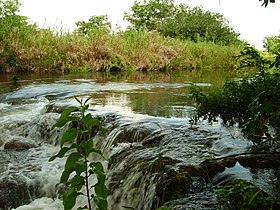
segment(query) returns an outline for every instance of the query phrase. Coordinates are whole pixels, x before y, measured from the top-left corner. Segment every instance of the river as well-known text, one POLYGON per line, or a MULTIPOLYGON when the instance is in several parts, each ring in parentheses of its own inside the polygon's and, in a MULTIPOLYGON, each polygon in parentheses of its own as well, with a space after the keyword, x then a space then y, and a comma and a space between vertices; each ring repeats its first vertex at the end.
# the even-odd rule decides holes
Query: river
MULTIPOLYGON (((168 170, 177 171, 180 166, 187 164, 197 165, 207 158, 217 157, 247 151, 252 144, 241 136, 240 129, 233 127, 225 127, 219 122, 209 125, 206 121, 202 121, 197 125, 190 124, 190 120, 195 108, 190 96, 190 87, 194 85, 204 88, 215 85, 221 85, 226 77, 213 73, 203 77, 198 74, 186 74, 182 72, 174 74, 160 73, 108 74, 102 73, 94 74, 58 75, 54 76, 44 75, 18 75, 19 79, 15 84, 11 75, 0 75, 0 187, 0 204, 3 209, 31 210, 43 209, 47 210, 64 209, 58 191, 62 189, 58 184, 65 160, 64 158, 51 162, 47 160, 59 150, 59 141, 64 130, 50 129, 58 118, 61 110, 66 107, 77 104, 73 97, 83 98, 92 97, 90 101, 90 110, 93 115, 99 116, 107 129, 107 134, 96 139, 96 143, 108 157, 112 158, 113 162, 107 166, 107 184, 109 188, 109 205, 112 210, 132 209, 141 210, 155 209, 163 204, 171 209, 216 209, 220 206, 217 201, 216 194, 208 184, 195 177, 189 189, 181 192, 178 198, 162 200, 157 196, 161 193, 159 186, 167 172, 165 167, 162 171, 154 171, 150 168, 160 156, 168 160, 168 170), (36 147, 20 151, 4 149, 5 142, 16 140, 30 143, 36 147)), ((253 176, 249 170, 237 165, 235 172, 250 180, 253 176)), ((262 178, 257 177, 256 180, 265 185, 262 178)), ((81 199, 76 202, 80 205, 85 201, 81 199)))

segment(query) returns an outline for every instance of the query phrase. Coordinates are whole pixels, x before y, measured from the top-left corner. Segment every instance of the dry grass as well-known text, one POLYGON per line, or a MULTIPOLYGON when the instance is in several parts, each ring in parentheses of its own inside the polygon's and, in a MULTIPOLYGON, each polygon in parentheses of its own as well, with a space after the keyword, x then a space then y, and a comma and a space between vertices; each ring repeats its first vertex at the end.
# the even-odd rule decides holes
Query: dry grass
POLYGON ((18 71, 41 72, 77 72, 100 71, 112 71, 116 70, 133 71, 182 70, 194 71, 199 69, 220 68, 230 70, 234 68, 233 58, 239 51, 238 47, 228 46, 220 46, 210 43, 196 43, 189 41, 183 41, 175 39, 163 37, 155 31, 151 32, 129 30, 112 34, 108 34, 103 32, 97 32, 90 37, 80 36, 69 33, 60 33, 55 35, 47 29, 25 31, 23 35, 18 32, 12 32, 4 43, 0 42, 0 50, 7 53, 2 53, 2 57, 0 61, 1 66, 0 71, 18 71), (16 61, 16 65, 6 63, 13 53, 16 61))

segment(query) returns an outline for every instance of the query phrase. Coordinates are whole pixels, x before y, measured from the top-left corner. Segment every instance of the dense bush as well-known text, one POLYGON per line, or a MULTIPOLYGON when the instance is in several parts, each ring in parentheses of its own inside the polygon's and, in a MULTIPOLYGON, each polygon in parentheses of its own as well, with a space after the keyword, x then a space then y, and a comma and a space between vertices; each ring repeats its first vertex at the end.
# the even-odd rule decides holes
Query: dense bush
POLYGON ((142 4, 136 1, 132 7, 130 13, 125 13, 125 19, 129 21, 134 28, 138 29, 152 30, 156 30, 165 36, 176 38, 187 39, 194 41, 202 41, 213 42, 221 44, 233 44, 240 43, 238 38, 239 34, 234 31, 229 25, 229 22, 220 14, 204 10, 200 7, 191 8, 184 4, 175 4, 173 0, 148 0, 142 4))
POLYGON ((91 16, 87 22, 85 21, 80 21, 76 22, 77 30, 76 28, 75 33, 77 33, 80 35, 90 35, 97 32, 97 31, 101 31, 107 33, 109 33, 111 29, 111 24, 112 23, 108 22, 108 18, 107 15, 101 15, 99 16, 91 16))
MULTIPOLYGON (((265 64, 269 61, 263 59, 264 64, 260 65, 260 72, 256 75, 238 80, 227 81, 221 89, 214 90, 207 94, 204 93, 200 90, 194 88, 193 96, 197 104, 197 114, 194 119, 196 121, 201 117, 207 119, 211 122, 217 119, 217 117, 221 117, 224 122, 230 125, 238 123, 247 137, 259 146, 269 146, 269 149, 278 149, 277 146, 280 140, 280 75, 279 68, 274 66, 274 72, 272 73, 268 72, 268 65, 265 64)), ((276 62, 272 61, 269 66, 270 67, 276 62)))
POLYGON ((18 15, 17 14, 20 5, 18 0, 0 0, 0 71, 4 69, 19 69, 19 62, 17 53, 14 45, 16 45, 16 40, 20 40, 20 42, 24 43, 26 39, 26 35, 32 31, 33 34, 36 30, 36 25, 29 24, 26 17, 18 15))
POLYGON ((264 46, 267 50, 268 52, 276 54, 280 52, 280 35, 276 36, 266 37, 264 40, 264 46))

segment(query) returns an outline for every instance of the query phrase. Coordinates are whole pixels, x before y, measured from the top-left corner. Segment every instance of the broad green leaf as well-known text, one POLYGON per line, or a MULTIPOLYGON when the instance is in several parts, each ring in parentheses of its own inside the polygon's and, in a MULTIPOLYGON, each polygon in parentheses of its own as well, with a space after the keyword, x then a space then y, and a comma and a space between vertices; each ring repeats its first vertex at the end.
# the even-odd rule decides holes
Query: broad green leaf
POLYGON ((82 156, 77 152, 75 152, 70 154, 66 161, 64 170, 60 179, 61 184, 62 183, 66 183, 68 180, 70 175, 74 170, 75 172, 76 167, 76 163, 79 159, 82 156))
POLYGON ((64 144, 65 143, 70 141, 74 141, 79 133, 81 133, 79 132, 81 131, 76 128, 72 128, 70 129, 65 132, 64 133, 61 140, 61 148, 64 144))
POLYGON ((75 168, 76 174, 80 175, 81 173, 86 171, 87 169, 87 163, 82 161, 77 161, 76 164, 76 170, 75 168))
POLYGON ((76 163, 81 157, 81 154, 77 152, 74 152, 70 154, 66 161, 65 166, 65 170, 67 170, 74 167, 75 169, 76 163))
POLYGON ((83 124, 89 129, 90 129, 94 126, 100 127, 101 125, 100 121, 96 118, 93 118, 91 114, 92 113, 88 113, 83 119, 83 124))
POLYGON ((67 151, 71 149, 71 148, 66 147, 62 147, 58 153, 58 154, 55 155, 50 158, 49 161, 53 161, 54 159, 58 157, 61 158, 64 156, 67 151))
POLYGON ((104 197, 95 196, 94 199, 94 201, 98 207, 98 210, 107 210, 108 208, 108 204, 107 199, 103 198, 104 197))
POLYGON ((64 210, 71 210, 74 206, 76 202, 76 199, 79 194, 75 189, 71 188, 67 190, 66 190, 63 195, 63 200, 64 210))
POLYGON ((96 175, 97 179, 97 183, 95 185, 95 190, 96 194, 98 197, 107 198, 108 193, 107 190, 105 183, 106 176, 104 171, 103 166, 100 162, 94 162, 96 163, 92 163, 93 167, 93 170, 96 175))
POLYGON ((52 127, 53 130, 56 127, 62 127, 68 122, 72 121, 76 121, 78 119, 76 118, 70 117, 70 114, 75 111, 78 111, 78 108, 76 107, 70 106, 72 107, 69 107, 62 112, 60 117, 57 121, 52 127))
POLYGON ((68 181, 70 174, 76 169, 72 168, 71 169, 65 170, 63 172, 60 178, 60 183, 62 183, 66 184, 68 181))
POLYGON ((71 188, 73 188, 78 191, 81 190, 82 187, 84 186, 85 182, 84 180, 85 178, 77 174, 72 178, 71 183, 71 188))

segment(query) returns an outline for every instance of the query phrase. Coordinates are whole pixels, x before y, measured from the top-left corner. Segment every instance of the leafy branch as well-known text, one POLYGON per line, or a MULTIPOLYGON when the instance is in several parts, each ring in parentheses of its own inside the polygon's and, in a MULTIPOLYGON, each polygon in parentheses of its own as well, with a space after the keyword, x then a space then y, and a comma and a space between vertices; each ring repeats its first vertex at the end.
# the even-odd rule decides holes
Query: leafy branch
POLYGON ((64 170, 59 181, 68 187, 63 194, 63 204, 65 210, 70 210, 75 206, 77 197, 81 195, 87 197, 87 205, 83 207, 79 207, 78 210, 87 209, 92 210, 92 202, 96 204, 99 210, 107 210, 108 208, 107 198, 108 192, 105 182, 106 177, 104 168, 101 162, 90 162, 89 159, 90 155, 97 154, 104 158, 102 152, 94 147, 93 137, 100 131, 104 131, 99 120, 93 117, 90 113, 86 113, 89 107, 88 101, 91 99, 89 98, 84 101, 75 98, 81 106, 78 107, 72 106, 64 110, 57 122, 53 125, 53 129, 57 127, 60 128, 68 123, 72 123, 73 126, 64 132, 60 144, 61 149, 58 153, 50 158, 49 161, 66 156, 67 152, 70 152, 65 164, 64 170), (94 185, 90 184, 89 178, 94 175, 97 179, 97 183, 94 185), (92 193, 92 188, 94 188, 95 193, 92 193))

